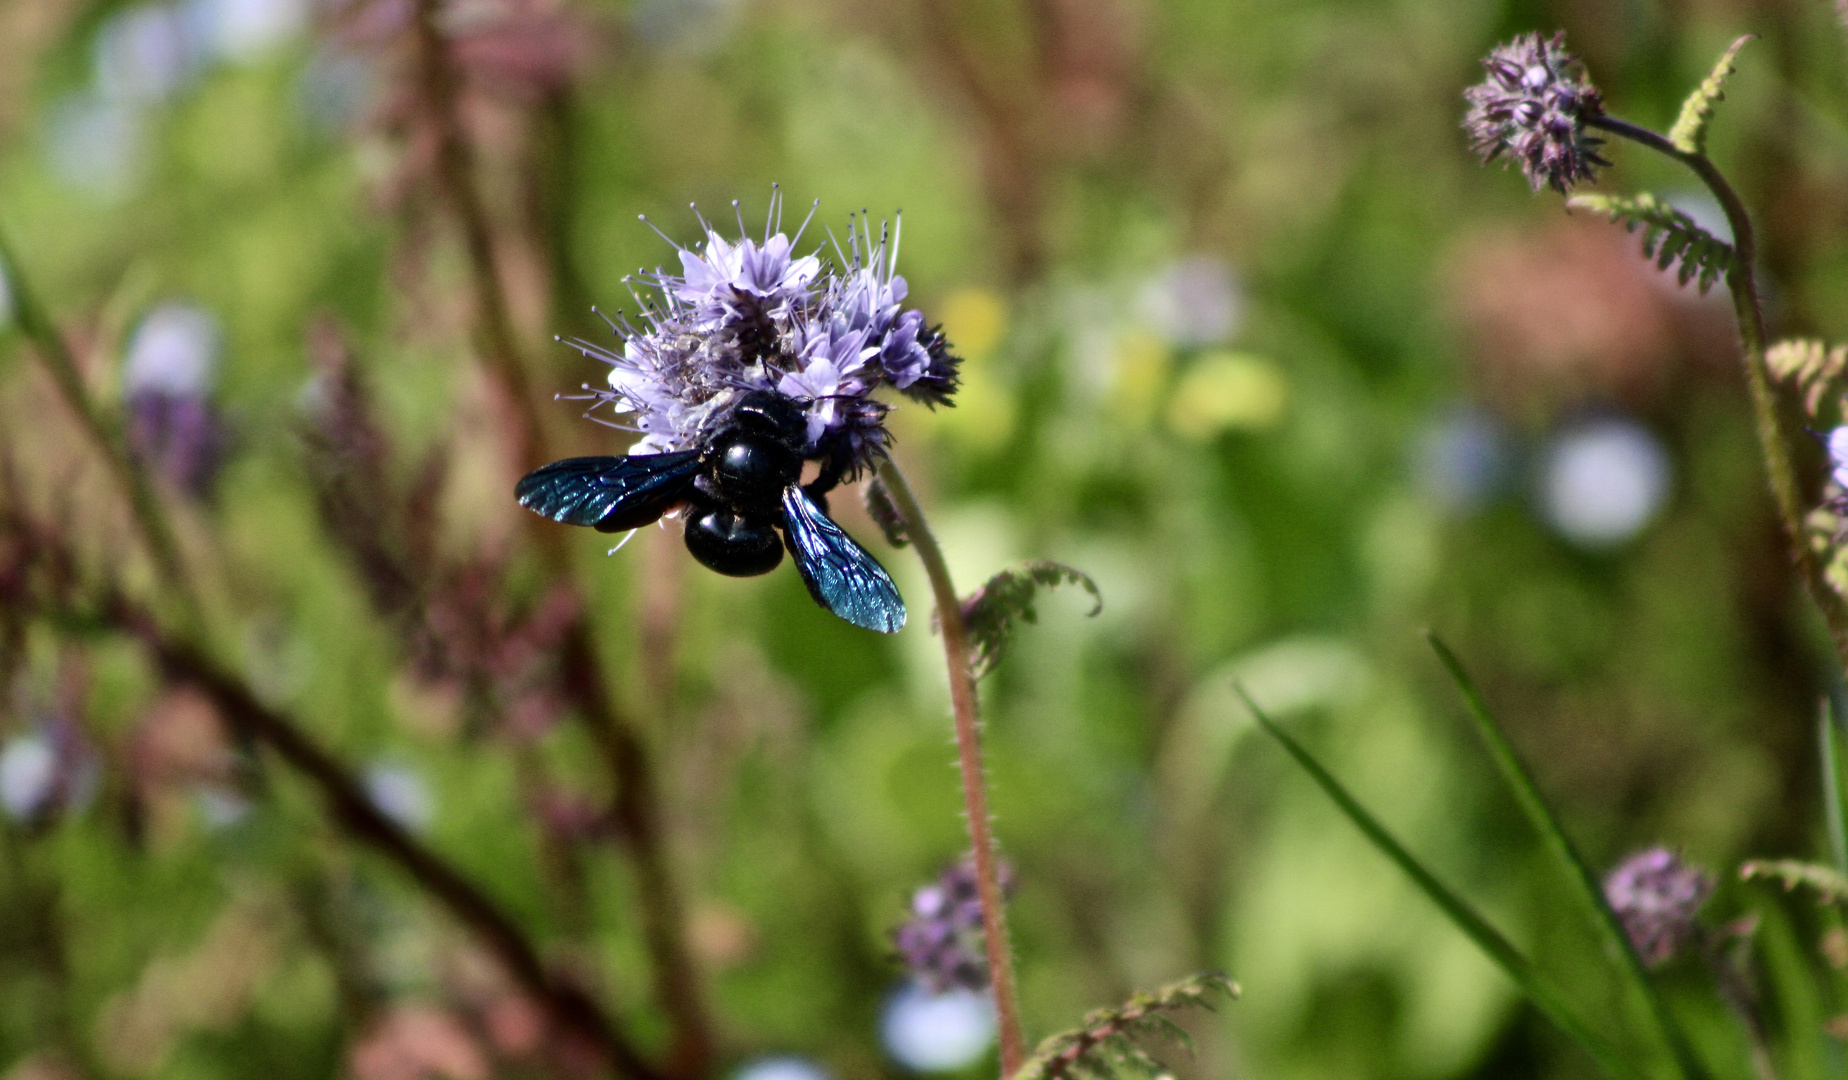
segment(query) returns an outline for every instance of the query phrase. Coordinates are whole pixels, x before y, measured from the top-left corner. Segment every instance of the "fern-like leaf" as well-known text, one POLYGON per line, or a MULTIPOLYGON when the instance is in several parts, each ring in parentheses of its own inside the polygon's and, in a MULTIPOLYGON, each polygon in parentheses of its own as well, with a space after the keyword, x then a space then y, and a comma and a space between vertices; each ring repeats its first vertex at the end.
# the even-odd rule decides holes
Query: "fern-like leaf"
POLYGON ((1735 69, 1735 59, 1744 45, 1757 36, 1748 34, 1737 39, 1727 48, 1709 75, 1686 100, 1675 123, 1668 134, 1669 141, 1678 149, 1687 154, 1704 154, 1706 133, 1718 102, 1724 99, 1722 88, 1724 81, 1735 69))
POLYGON ((1743 864, 1740 869, 1742 879, 1777 879, 1788 892, 1802 885, 1817 892, 1819 902, 1826 904, 1848 899, 1848 877, 1831 867, 1794 860, 1755 860, 1743 864))
POLYGON ((1031 560, 1001 571, 964 601, 962 612, 970 646, 972 671, 978 679, 993 671, 1011 647, 1016 620, 1037 623, 1037 613, 1034 605, 1038 589, 1076 584, 1089 593, 1095 602, 1089 616, 1095 616, 1103 609, 1101 594, 1093 579, 1082 571, 1060 563, 1043 560, 1031 560))
POLYGON ((1848 376, 1848 346, 1838 346, 1830 350, 1824 342, 1810 339, 1796 339, 1775 343, 1766 353, 1767 364, 1775 377, 1790 383, 1803 394, 1804 407, 1811 418, 1816 419, 1825 396, 1831 388, 1840 386, 1844 376, 1848 376))
POLYGON ((1576 195, 1569 200, 1568 206, 1604 214, 1614 222, 1622 222, 1629 232, 1645 229, 1642 253, 1664 270, 1679 261, 1678 280, 1683 285, 1698 276, 1700 293, 1705 294, 1722 274, 1730 271, 1734 263, 1733 248, 1704 230, 1687 215, 1645 191, 1634 196, 1576 195))
POLYGON ((1121 1007, 1096 1010, 1087 1015, 1079 1027, 1050 1036, 1041 1043, 1032 1058, 1014 1075, 1013 1080, 1069 1080, 1080 1077, 1114 1080, 1131 1077, 1161 1077, 1167 1071, 1135 1043, 1135 1038, 1162 1035, 1192 1048, 1186 1034, 1165 1015, 1188 1006, 1211 1008, 1214 995, 1221 993, 1234 1000, 1240 994, 1239 986, 1223 973, 1209 972, 1192 976, 1154 991, 1136 993, 1121 1007))

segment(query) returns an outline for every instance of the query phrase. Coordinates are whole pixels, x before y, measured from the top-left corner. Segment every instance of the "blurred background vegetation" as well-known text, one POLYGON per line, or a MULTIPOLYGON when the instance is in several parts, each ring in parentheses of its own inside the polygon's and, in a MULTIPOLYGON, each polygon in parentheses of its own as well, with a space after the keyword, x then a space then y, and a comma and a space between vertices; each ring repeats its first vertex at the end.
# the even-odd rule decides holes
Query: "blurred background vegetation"
MULTIPOLYGON (((817 610, 792 572, 732 581, 696 569, 671 531, 645 530, 615 558, 601 535, 534 528, 509 492, 534 453, 616 453, 623 438, 552 399, 604 374, 552 334, 608 340, 590 305, 634 307, 624 276, 673 258, 639 213, 684 244, 699 235, 688 205, 759 228, 773 182, 840 236, 849 212, 904 213, 901 270, 968 364, 955 409, 896 411, 897 457, 920 487, 964 590, 1018 558, 1059 558, 1094 575, 1107 606, 1057 594, 984 689, 999 838, 1016 871, 1015 930, 1028 1025, 1040 1037, 1137 988, 1220 967, 1245 987, 1241 1002, 1190 1020, 1198 1056, 1168 1055, 1183 1077, 1584 1076, 1592 1071, 1251 726, 1230 687, 1239 678, 1417 849, 1585 1001, 1615 1002, 1609 971, 1471 735, 1420 630, 1437 628, 1473 668, 1569 826, 1599 866, 1658 841, 1719 872, 1716 918, 1758 912, 1764 965, 1820 973, 1815 908, 1730 874, 1744 856, 1820 853, 1813 726, 1829 653, 1788 572, 1751 433, 1729 311, 1635 258, 1636 239, 1474 162, 1456 125, 1480 55, 1519 30, 1565 28, 1616 115, 1661 127, 1733 35, 1754 32, 1712 140, 1761 224, 1775 333, 1848 338, 1848 36, 1822 0, 391 0, 0 0, 0 223, 16 252, 0 335, 0 502, 52 531, 0 549, 0 1067, 10 1079, 564 1076, 592 1069, 477 934, 174 663, 115 627, 38 607, 41 577, 86 598, 109 579, 166 626, 194 618, 138 537, 122 493, 21 330, 29 286, 156 486, 196 594, 201 652, 313 738, 394 827, 462 872, 672 1080, 758 1069, 853 1080, 937 1065, 987 1074, 953 1009, 893 1044, 902 975, 890 942, 912 893, 965 849, 941 665, 920 572, 844 497, 839 514, 896 573, 914 618, 889 640, 817 610)), ((1748 1075, 1741 1040, 1689 967, 1663 974, 1722 1076, 1748 1075)), ((1620 145, 1605 189, 1655 188, 1712 222, 1689 177, 1620 145)), ((1807 1036, 1842 1007, 1826 981, 1770 1002, 1774 1024, 1807 1036)), ((1816 1037, 1780 1064, 1793 1079, 1844 1075, 1840 1043, 1816 1037)))

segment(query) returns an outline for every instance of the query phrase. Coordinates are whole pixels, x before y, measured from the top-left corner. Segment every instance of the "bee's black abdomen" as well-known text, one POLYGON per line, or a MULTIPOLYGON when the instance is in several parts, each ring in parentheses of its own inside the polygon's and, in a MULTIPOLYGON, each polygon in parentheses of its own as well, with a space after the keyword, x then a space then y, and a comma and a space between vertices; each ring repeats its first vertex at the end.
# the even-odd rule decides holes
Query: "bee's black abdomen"
POLYGON ((768 573, 779 565, 783 556, 783 543, 768 519, 738 514, 727 508, 715 508, 696 513, 686 521, 683 540, 690 553, 702 564, 721 574, 742 577, 768 573))

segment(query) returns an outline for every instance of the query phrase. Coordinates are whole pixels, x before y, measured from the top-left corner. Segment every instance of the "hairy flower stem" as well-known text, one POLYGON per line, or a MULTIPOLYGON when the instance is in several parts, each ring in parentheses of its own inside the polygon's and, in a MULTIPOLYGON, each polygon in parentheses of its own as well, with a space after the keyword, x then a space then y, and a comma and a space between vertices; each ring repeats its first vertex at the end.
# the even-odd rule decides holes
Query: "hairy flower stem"
POLYGON ((1028 1059, 1019 1012, 1018 995, 987 800, 986 778, 982 755, 979 705, 959 598, 940 549, 918 503, 896 463, 887 458, 877 470, 903 520, 905 532, 924 566, 932 587, 945 654, 978 895, 982 909, 985 944, 999 1026, 1002 1078, 1011 1077, 1028 1059))
POLYGON ((1789 439, 1780 420, 1766 360, 1767 336, 1755 270, 1755 233, 1741 198, 1705 153, 1684 151, 1658 132, 1605 115, 1596 115, 1585 120, 1590 125, 1638 143, 1683 163, 1697 174, 1723 208, 1733 234, 1734 260, 1726 275, 1737 318, 1757 430, 1771 488, 1793 560, 1811 596, 1824 617, 1841 663, 1848 670, 1848 606, 1825 582, 1806 537, 1802 501, 1792 460, 1789 439))

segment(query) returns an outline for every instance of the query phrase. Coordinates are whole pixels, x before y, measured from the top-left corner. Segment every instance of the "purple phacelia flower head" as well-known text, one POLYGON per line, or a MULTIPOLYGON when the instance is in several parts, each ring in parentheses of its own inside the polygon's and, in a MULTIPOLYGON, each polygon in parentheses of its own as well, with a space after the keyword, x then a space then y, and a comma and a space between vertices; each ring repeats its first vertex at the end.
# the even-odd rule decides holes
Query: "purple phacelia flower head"
MULTIPOLYGON (((912 917, 894 932, 895 947, 915 980, 931 993, 943 993, 955 988, 983 990, 990 980, 981 908, 972 860, 966 859, 946 869, 936 881, 915 891, 912 902, 912 917)), ((1004 862, 999 867, 1003 892, 1012 892, 1012 872, 1004 862)))
POLYGON ((849 226, 846 246, 834 245, 835 264, 797 251, 802 229, 793 239, 774 229, 780 218, 780 198, 774 196, 764 239, 729 239, 702 218, 703 243, 679 250, 681 271, 638 275, 647 292, 637 297, 640 313, 610 323, 623 342, 619 351, 576 340, 569 343, 611 366, 608 389, 591 391, 642 436, 630 453, 644 454, 696 449, 728 422, 739 400, 751 390, 775 391, 797 401, 807 422, 807 457, 820 460, 833 476, 855 477, 886 452, 890 439, 884 423, 890 406, 872 395, 883 385, 931 405, 948 404, 956 388, 958 362, 939 329, 928 327, 921 312, 903 307, 908 285, 896 272, 898 235, 873 237, 863 218, 849 226))
POLYGON ((1595 179, 1595 167, 1609 165, 1597 152, 1603 140, 1587 135, 1585 122, 1602 114, 1601 95, 1587 78, 1577 58, 1565 51, 1563 32, 1548 39, 1531 32, 1493 50, 1483 61, 1488 77, 1464 92, 1469 107, 1463 126, 1485 164, 1505 155, 1520 168, 1536 192, 1548 184, 1563 195, 1577 184, 1595 179))
POLYGON ((1711 893, 1714 884, 1711 876, 1701 869, 1684 864, 1678 856, 1664 847, 1652 847, 1627 857, 1604 878, 1605 895, 1622 924, 1631 944, 1645 963, 1654 966, 1667 962, 1697 934, 1696 914, 1711 893))

